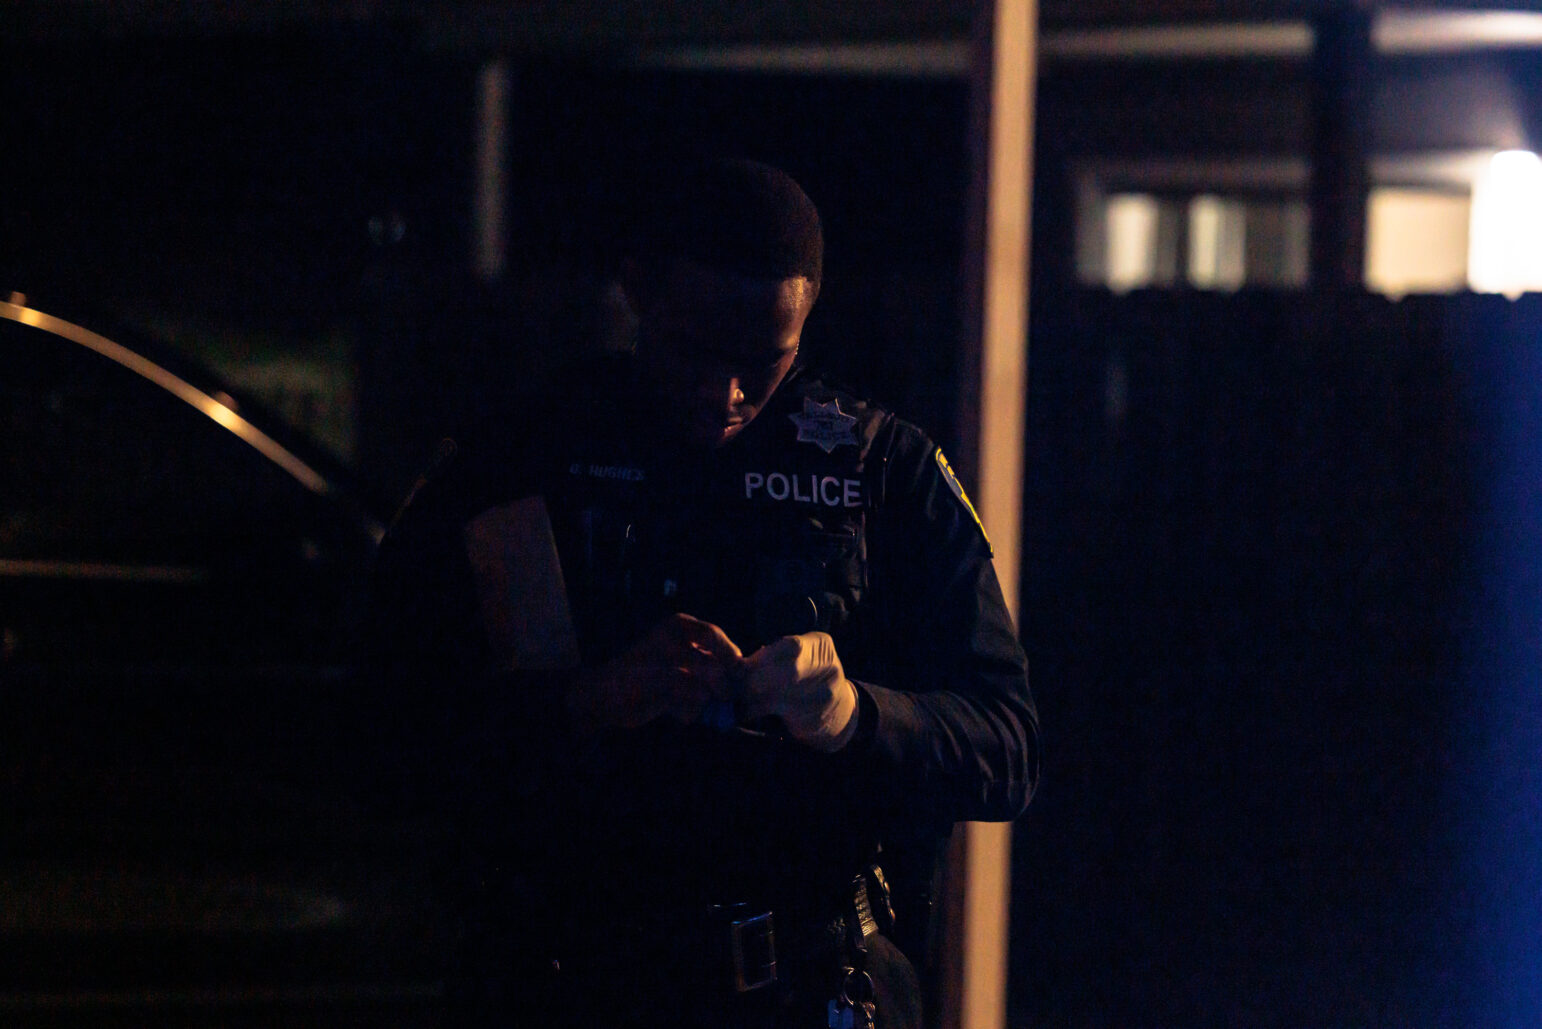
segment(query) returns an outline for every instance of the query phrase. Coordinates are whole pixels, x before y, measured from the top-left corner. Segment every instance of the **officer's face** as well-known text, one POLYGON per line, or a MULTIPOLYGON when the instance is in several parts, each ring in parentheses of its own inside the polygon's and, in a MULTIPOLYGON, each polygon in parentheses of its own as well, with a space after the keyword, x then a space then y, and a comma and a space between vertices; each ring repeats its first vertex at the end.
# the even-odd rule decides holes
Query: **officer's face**
POLYGON ((818 291, 804 278, 768 279, 715 270, 688 260, 672 260, 630 289, 638 323, 638 357, 650 398, 662 416, 667 430, 685 445, 709 449, 726 445, 756 417, 792 367, 804 325, 818 291))

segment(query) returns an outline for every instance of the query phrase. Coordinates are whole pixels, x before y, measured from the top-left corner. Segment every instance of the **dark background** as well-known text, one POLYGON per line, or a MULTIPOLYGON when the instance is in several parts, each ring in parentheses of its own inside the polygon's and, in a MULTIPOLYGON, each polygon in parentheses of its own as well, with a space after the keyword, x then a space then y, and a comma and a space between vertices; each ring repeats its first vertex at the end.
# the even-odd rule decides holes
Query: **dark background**
MULTIPOLYGON (((1530 1025, 1539 1011, 1536 529, 1537 301, 1465 296, 1391 301, 1350 291, 1107 294, 1072 281, 1070 164, 1077 156, 1155 153, 1301 153, 1309 126, 1302 64, 1046 72, 1040 106, 1022 621, 1047 734, 1045 788, 1016 834, 1011 982, 1014 1026, 1530 1025)), ((526 57, 510 62, 508 270, 493 284, 470 275, 473 107, 480 56, 426 47, 407 29, 342 27, 10 42, 0 52, 7 141, 0 158, 0 289, 21 289, 38 309, 140 325, 218 362, 263 346, 344 364, 356 391, 354 461, 381 496, 399 497, 448 420, 535 387, 552 362, 600 346, 614 209, 640 169, 692 151, 738 152, 781 164, 802 181, 827 219, 826 289, 806 334, 809 353, 957 447, 972 97, 965 78, 741 75, 648 71, 590 58, 526 57)), ((1524 86, 1536 62, 1501 60, 1524 86)))

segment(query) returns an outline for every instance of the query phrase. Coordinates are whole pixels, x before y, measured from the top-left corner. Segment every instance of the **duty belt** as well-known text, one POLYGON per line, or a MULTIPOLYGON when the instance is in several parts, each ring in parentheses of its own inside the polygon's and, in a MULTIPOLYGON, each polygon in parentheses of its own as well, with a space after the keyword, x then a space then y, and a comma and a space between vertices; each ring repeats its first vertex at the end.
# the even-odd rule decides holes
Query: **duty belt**
POLYGON ((745 903, 711 905, 703 917, 681 917, 678 913, 641 922, 624 921, 604 927, 591 926, 577 953, 565 956, 558 967, 575 971, 585 967, 597 970, 649 960, 645 955, 667 953, 669 961, 688 963, 699 980, 731 993, 746 994, 764 989, 779 981, 778 961, 800 965, 840 958, 868 937, 892 928, 892 915, 882 871, 875 866, 852 880, 851 900, 846 910, 832 919, 778 925, 773 909, 745 903))
POLYGON ((738 904, 711 907, 708 955, 715 951, 727 959, 714 962, 726 972, 726 982, 741 995, 777 982, 777 941, 781 940, 786 959, 806 963, 844 954, 848 948, 881 930, 892 929, 894 914, 888 901, 888 885, 880 868, 876 865, 851 880, 851 904, 846 911, 824 921, 784 927, 781 934, 777 933, 774 911, 738 904))

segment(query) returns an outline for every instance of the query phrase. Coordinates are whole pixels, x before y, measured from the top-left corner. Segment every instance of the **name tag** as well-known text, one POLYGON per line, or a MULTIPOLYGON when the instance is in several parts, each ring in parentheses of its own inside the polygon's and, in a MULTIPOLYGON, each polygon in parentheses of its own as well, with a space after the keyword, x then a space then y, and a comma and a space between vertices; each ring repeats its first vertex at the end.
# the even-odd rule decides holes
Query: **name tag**
POLYGON ((643 469, 629 466, 574 463, 568 468, 571 476, 633 483, 645 481, 646 474, 643 469))
POLYGON ((780 502, 802 503, 834 508, 859 508, 863 506, 861 480, 808 473, 762 472, 746 471, 743 480, 744 498, 748 500, 759 498, 780 502))

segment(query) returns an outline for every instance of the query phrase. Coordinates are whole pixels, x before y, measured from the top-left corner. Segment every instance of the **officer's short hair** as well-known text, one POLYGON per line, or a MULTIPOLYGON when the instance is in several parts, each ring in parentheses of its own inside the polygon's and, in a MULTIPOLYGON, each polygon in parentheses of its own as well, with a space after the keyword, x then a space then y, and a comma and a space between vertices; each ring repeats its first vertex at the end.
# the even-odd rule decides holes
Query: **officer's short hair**
POLYGON ((767 278, 806 277, 817 289, 822 277, 823 236, 818 211, 801 187, 786 172, 753 160, 718 158, 672 170, 653 185, 652 195, 640 205, 632 239, 632 252, 641 259, 684 257, 718 269, 767 278))

